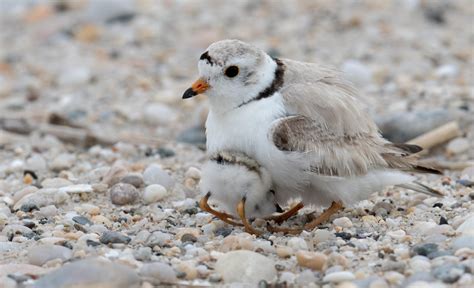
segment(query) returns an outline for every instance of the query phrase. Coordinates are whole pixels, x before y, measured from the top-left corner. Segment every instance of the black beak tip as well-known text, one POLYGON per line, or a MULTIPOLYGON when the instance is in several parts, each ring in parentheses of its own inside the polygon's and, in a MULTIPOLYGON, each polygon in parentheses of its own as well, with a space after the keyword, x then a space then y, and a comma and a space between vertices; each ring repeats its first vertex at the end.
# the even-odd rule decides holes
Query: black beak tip
POLYGON ((194 91, 193 90, 192 88, 188 88, 184 93, 182 97, 182 99, 187 99, 197 95, 198 94, 194 91))

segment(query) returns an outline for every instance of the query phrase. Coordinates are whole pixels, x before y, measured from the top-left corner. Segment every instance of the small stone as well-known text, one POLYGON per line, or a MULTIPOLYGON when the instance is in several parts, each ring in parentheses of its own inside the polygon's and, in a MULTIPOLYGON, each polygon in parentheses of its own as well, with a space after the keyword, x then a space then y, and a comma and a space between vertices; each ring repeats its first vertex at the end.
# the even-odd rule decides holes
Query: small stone
POLYGON ((348 217, 342 217, 334 220, 333 223, 334 225, 339 226, 343 228, 349 228, 353 225, 351 221, 348 217))
POLYGON ((458 281, 459 279, 466 271, 467 270, 465 266, 460 264, 453 264, 447 263, 449 264, 444 264, 440 266, 433 269, 432 274, 435 278, 439 279, 445 283, 452 284, 458 281))
POLYGON ((172 177, 158 165, 156 164, 150 164, 145 170, 143 174, 144 180, 146 185, 157 184, 164 186, 167 190, 168 190, 172 189, 174 185, 174 181, 172 177))
POLYGON ((459 232, 466 235, 474 235, 474 214, 470 214, 466 219, 456 230, 456 232, 459 232))
POLYGON ((30 212, 35 210, 39 210, 39 209, 36 204, 32 203, 26 203, 24 204, 20 207, 20 209, 21 211, 26 212, 30 212))
POLYGON ((141 267, 139 271, 140 275, 150 280, 153 284, 157 285, 161 283, 165 284, 172 283, 176 283, 177 279, 175 271, 168 265, 164 263, 156 262, 152 262, 154 263, 149 263, 145 264, 141 267))
POLYGON ((215 271, 221 274, 225 283, 234 283, 232 282, 247 283, 257 285, 261 280, 274 281, 278 275, 273 260, 262 255, 254 252, 243 250, 238 250, 225 253, 219 257, 215 265, 215 271))
POLYGON ((118 183, 113 186, 110 190, 110 195, 112 203, 116 205, 124 205, 131 204, 135 202, 139 196, 139 193, 137 189, 133 186, 129 184, 123 183, 118 183))
POLYGON ((438 245, 433 243, 426 243, 424 244, 420 244, 415 246, 411 249, 410 254, 412 256, 419 255, 426 256, 430 255, 430 254, 438 251, 438 245))
POLYGON ((59 188, 73 185, 73 183, 66 179, 62 178, 47 178, 41 182, 41 186, 44 188, 59 188))
POLYGON ((470 141, 465 138, 456 138, 452 140, 451 140, 446 147, 446 153, 451 156, 454 155, 460 154, 466 151, 470 148, 470 141))
POLYGON ((317 243, 321 243, 326 241, 330 239, 333 235, 331 232, 326 229, 317 229, 314 233, 314 235, 313 240, 317 243))
POLYGON ((120 162, 116 162, 107 172, 103 178, 102 181, 103 184, 107 184, 108 186, 112 186, 120 182, 121 179, 127 175, 128 171, 124 164, 120 162))
POLYGON ((308 269, 303 271, 297 276, 296 281, 297 284, 302 286, 302 287, 306 286, 311 285, 317 282, 318 279, 316 278, 315 274, 310 270, 308 269))
POLYGON ((388 271, 384 273, 384 276, 386 280, 387 280, 389 284, 399 287, 405 278, 404 275, 398 272, 394 271, 388 271))
POLYGON ((48 218, 57 215, 58 211, 58 209, 53 205, 47 205, 49 206, 41 207, 38 213, 40 216, 48 218))
POLYGON ((410 268, 415 271, 430 271, 431 267, 431 263, 429 261, 427 257, 421 256, 416 256, 412 258, 411 258, 409 262, 410 268))
POLYGON ((275 250, 278 257, 284 258, 288 258, 292 256, 293 252, 293 249, 289 247, 283 246, 277 246, 275 250))
POLYGON ((312 270, 321 271, 324 269, 328 258, 325 254, 318 252, 313 252, 300 250, 296 252, 296 257, 297 261, 300 266, 312 269, 312 270))
POLYGON ((455 65, 451 64, 446 64, 448 65, 445 65, 438 67, 435 73, 437 77, 442 78, 451 78, 457 76, 459 72, 459 68, 455 65))
POLYGON ((206 137, 205 130, 203 127, 197 126, 196 127, 192 127, 185 130, 178 135, 176 140, 178 141, 195 145, 199 147, 205 147, 206 141, 206 137))
POLYGON ((346 271, 341 271, 337 272, 334 272, 327 275, 323 277, 323 281, 325 282, 329 282, 336 283, 347 281, 351 281, 355 280, 355 276, 352 272, 346 271))
POLYGON ((144 184, 143 176, 141 174, 135 173, 137 174, 130 174, 126 175, 122 178, 121 178, 120 182, 132 185, 137 188, 139 188, 143 186, 144 184))
POLYGON ((75 155, 71 154, 64 153, 59 155, 55 158, 52 161, 49 166, 51 170, 55 171, 59 171, 68 169, 73 166, 76 160, 76 159, 75 155))
POLYGON ((184 242, 189 242, 193 243, 197 241, 197 237, 192 234, 188 233, 187 233, 183 235, 182 234, 181 241, 181 242, 186 243, 184 242))
POLYGON ((297 237, 293 237, 288 241, 287 246, 292 248, 295 250, 308 250, 308 247, 306 241, 302 238, 297 237))
POLYGON ((146 245, 150 247, 153 247, 157 245, 161 247, 167 244, 169 244, 174 237, 170 234, 159 231, 156 231, 152 233, 147 240, 146 245))
POLYGON ((201 178, 201 171, 198 169, 194 167, 191 167, 186 171, 185 176, 186 178, 190 178, 196 180, 200 180, 201 178))
POLYGON ((454 239, 454 241, 452 243, 452 247, 454 250, 455 251, 459 249, 465 248, 469 248, 474 250, 474 235, 464 235, 454 239))
POLYGON ((76 193, 89 193, 93 192, 92 186, 88 184, 78 184, 76 185, 72 185, 59 188, 60 193, 61 192, 73 194, 76 193))
POLYGON ((139 261, 148 261, 151 259, 152 253, 152 249, 149 247, 141 247, 137 249, 139 250, 135 250, 133 253, 134 258, 139 261))
POLYGON ((387 232, 387 235, 392 238, 397 240, 401 240, 402 239, 406 236, 406 232, 402 230, 394 230, 396 231, 391 231, 387 232))
POLYGON ((233 229, 228 227, 220 227, 216 229, 214 233, 216 237, 221 236, 226 237, 230 235, 232 233, 233 229))
POLYGON ((25 165, 28 170, 40 172, 48 170, 47 169, 47 165, 46 160, 42 156, 38 154, 34 154, 26 160, 26 165, 25 165))
POLYGON ((26 204, 31 205, 35 205, 40 208, 45 206, 52 205, 58 205, 63 203, 69 200, 70 198, 67 193, 61 192, 53 188, 48 189, 41 189, 34 193, 28 194, 22 198, 14 205, 13 210, 19 210, 22 206, 26 204))
POLYGON ((39 246, 35 246, 29 249, 27 254, 29 263, 34 265, 41 266, 47 262, 54 259, 59 259, 63 261, 69 260, 72 256, 72 250, 62 246, 56 245, 43 245, 39 246))
POLYGON ((83 66, 79 66, 75 65, 71 67, 69 67, 60 73, 57 81, 60 86, 68 87, 69 86, 74 86, 83 85, 90 81, 91 76, 91 72, 89 68, 83 66))
POLYGON ((93 225, 93 222, 91 221, 87 218, 83 216, 75 216, 71 219, 75 222, 82 225, 93 225))
POLYGON ((177 267, 177 270, 180 272, 185 274, 184 277, 184 279, 188 280, 192 280, 198 277, 198 273, 194 264, 190 262, 186 261, 182 261, 184 262, 179 263, 177 267))
POLYGON ((99 239, 101 243, 105 244, 116 243, 124 243, 126 244, 130 242, 131 240, 131 238, 122 234, 118 232, 112 231, 105 231, 101 236, 99 239))
POLYGON ((38 288, 57 287, 90 287, 113 288, 120 288, 139 287, 140 279, 134 270, 124 265, 96 259, 84 259, 66 265, 44 276, 35 282, 34 286, 38 288))
POLYGON ((377 203, 376 203, 372 209, 373 213, 377 216, 380 216, 385 217, 394 209, 394 205, 388 202, 382 201, 377 203))
POLYGON ((161 185, 157 184, 151 184, 145 188, 145 190, 143 194, 143 199, 145 203, 149 204, 157 202, 167 196, 167 192, 166 188, 161 185))

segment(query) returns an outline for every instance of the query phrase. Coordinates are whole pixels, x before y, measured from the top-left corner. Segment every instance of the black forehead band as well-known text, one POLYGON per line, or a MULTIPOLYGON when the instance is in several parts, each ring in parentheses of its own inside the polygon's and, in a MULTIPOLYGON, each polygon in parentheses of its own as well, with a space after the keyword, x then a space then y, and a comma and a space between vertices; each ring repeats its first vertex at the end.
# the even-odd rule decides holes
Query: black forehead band
POLYGON ((205 53, 204 53, 200 56, 200 60, 207 60, 210 65, 212 66, 214 64, 212 59, 209 55, 207 50, 205 53))

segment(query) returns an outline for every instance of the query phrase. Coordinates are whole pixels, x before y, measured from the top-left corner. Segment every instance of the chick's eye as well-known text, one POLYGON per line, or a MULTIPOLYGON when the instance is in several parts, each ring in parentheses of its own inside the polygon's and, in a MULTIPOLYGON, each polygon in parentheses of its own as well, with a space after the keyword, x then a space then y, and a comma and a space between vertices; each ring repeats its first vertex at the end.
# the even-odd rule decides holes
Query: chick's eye
POLYGON ((229 66, 225 71, 225 75, 228 77, 232 78, 238 75, 239 71, 239 68, 236 66, 229 66))

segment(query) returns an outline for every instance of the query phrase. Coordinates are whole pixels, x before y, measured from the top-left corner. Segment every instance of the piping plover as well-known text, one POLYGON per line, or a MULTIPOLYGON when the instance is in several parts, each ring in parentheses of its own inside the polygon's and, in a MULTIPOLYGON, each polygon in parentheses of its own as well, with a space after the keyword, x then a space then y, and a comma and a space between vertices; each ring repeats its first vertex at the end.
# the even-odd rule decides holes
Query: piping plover
POLYGON ((205 164, 202 169, 202 177, 199 185, 203 197, 200 202, 200 207, 228 223, 235 225, 244 225, 246 231, 255 234, 262 233, 251 226, 246 218, 259 218, 272 219, 276 221, 286 219, 297 212, 298 208, 294 213, 288 212, 273 216, 269 216, 276 212, 284 212, 275 201, 275 191, 272 190, 272 180, 270 174, 267 169, 261 166, 258 162, 241 152, 231 151, 220 151, 213 154, 205 164), (226 212, 215 210, 208 204, 208 200, 210 200, 218 205, 218 209, 226 212), (240 219, 243 223, 236 222, 236 219, 240 219))
POLYGON ((205 92, 209 96, 210 110, 206 123, 207 149, 210 154, 223 150, 241 151, 253 158, 268 170, 271 176, 278 203, 283 203, 294 197, 301 197, 304 203, 330 207, 324 219, 318 218, 306 225, 307 230, 313 228, 343 206, 348 206, 368 197, 372 193, 390 185, 406 185, 420 192, 436 195, 436 191, 417 182, 410 172, 440 173, 435 170, 419 165, 415 154, 422 149, 417 145, 391 143, 380 135, 378 129, 358 98, 358 91, 335 70, 321 64, 305 63, 287 59, 274 59, 259 48, 237 40, 224 40, 212 44, 200 57, 198 64, 200 78, 184 93, 183 98, 189 98, 205 92))

